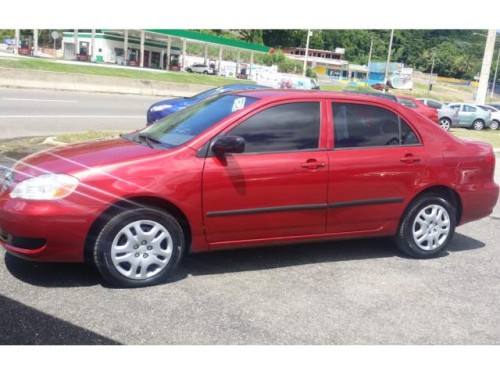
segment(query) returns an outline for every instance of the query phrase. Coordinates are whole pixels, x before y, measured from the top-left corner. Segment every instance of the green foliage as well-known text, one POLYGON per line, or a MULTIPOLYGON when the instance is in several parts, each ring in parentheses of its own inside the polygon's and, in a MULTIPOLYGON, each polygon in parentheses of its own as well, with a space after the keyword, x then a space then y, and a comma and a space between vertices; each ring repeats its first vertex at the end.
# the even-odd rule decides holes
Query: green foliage
POLYGON ((307 67, 306 72, 306 76, 312 78, 316 79, 317 77, 317 75, 315 71, 314 71, 309 67, 307 67))

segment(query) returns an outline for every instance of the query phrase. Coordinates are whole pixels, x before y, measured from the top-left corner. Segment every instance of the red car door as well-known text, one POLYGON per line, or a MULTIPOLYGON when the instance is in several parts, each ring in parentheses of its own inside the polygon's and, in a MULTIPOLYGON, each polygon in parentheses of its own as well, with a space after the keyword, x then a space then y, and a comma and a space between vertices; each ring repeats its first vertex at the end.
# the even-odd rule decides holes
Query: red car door
POLYGON ((370 105, 339 103, 332 103, 334 134, 334 148, 329 154, 330 169, 329 176, 327 232, 331 233, 378 232, 389 234, 393 231, 410 197, 421 179, 425 169, 426 158, 425 149, 417 135, 407 123, 395 113, 386 109, 370 105))
POLYGON ((240 136, 245 139, 245 151, 240 154, 227 154, 223 156, 210 156, 206 158, 203 175, 203 210, 206 238, 209 243, 225 243, 229 245, 238 241, 255 242, 259 240, 324 233, 326 228, 326 206, 328 170, 328 153, 324 148, 324 138, 321 133, 321 103, 317 101, 302 101, 268 106, 264 109, 241 120, 236 126, 232 127, 228 134, 240 136))

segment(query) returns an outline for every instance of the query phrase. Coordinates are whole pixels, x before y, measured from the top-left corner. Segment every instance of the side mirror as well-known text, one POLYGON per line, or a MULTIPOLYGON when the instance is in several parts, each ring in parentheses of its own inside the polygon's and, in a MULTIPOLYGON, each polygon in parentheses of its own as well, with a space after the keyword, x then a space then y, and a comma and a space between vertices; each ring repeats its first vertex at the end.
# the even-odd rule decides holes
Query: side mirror
POLYGON ((212 145, 212 152, 217 156, 221 156, 227 153, 243 153, 245 149, 245 141, 243 137, 235 135, 225 135, 215 141, 212 145))

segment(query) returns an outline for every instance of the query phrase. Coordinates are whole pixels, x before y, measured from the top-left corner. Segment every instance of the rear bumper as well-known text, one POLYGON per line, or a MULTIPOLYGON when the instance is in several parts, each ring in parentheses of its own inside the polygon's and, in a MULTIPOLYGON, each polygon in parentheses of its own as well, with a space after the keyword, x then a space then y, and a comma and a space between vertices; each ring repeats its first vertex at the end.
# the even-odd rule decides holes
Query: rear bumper
POLYGON ((500 187, 496 183, 492 182, 486 184, 476 185, 469 190, 460 192, 463 209, 461 220, 458 224, 460 225, 487 217, 491 214, 498 200, 500 187))

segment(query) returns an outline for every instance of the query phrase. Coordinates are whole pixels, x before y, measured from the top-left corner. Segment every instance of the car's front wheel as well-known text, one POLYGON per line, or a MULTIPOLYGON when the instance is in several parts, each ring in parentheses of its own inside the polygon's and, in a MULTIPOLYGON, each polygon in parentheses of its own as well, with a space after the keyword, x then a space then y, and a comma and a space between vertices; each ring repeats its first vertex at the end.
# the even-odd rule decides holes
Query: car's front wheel
POLYGON ((499 121, 495 120, 494 119, 490 125, 490 129, 492 130, 496 130, 498 129, 500 124, 499 121))
POLYGON ((191 73, 193 72, 192 69, 189 68, 185 70, 188 72, 191 73))
POLYGON ((450 129, 451 125, 451 123, 450 119, 444 117, 439 120, 439 123, 440 127, 447 131, 450 129))
POLYGON ((485 124, 483 120, 479 119, 477 119, 473 122, 472 127, 473 129, 477 130, 481 130, 483 129, 485 124))
POLYGON ((184 238, 182 229, 176 219, 166 212, 152 208, 136 208, 123 211, 114 216, 99 232, 94 248, 94 259, 97 267, 104 279, 114 286, 123 287, 142 287, 157 284, 164 281, 173 274, 182 256, 184 249, 184 238))
POLYGON ((424 194, 413 201, 407 209, 402 219, 395 239, 398 246, 402 252, 409 256, 422 259, 435 257, 442 253, 454 234, 456 223, 455 211, 453 207, 447 200, 440 196, 435 194, 424 194))

